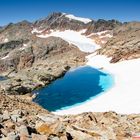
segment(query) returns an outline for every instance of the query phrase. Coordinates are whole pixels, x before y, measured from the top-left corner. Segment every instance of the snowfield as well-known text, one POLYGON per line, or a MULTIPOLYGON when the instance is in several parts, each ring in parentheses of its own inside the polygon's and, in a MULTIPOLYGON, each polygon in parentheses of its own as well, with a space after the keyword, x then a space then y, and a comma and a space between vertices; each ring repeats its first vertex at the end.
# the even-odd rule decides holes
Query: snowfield
POLYGON ((79 21, 84 22, 86 24, 92 21, 91 19, 78 17, 75 16, 70 14, 66 14, 65 17, 67 17, 67 18, 79 21))
POLYGON ((33 30, 31 32, 32 34, 37 33, 41 33, 45 30, 38 30, 37 28, 33 28, 33 30))
POLYGON ((84 112, 90 112, 88 111, 96 112, 115 111, 115 112, 125 114, 136 113, 140 113, 140 78, 139 74, 140 70, 140 57, 139 59, 129 60, 124 61, 113 64, 109 63, 110 58, 105 58, 107 57, 103 56, 92 54, 87 57, 88 60, 87 65, 88 65, 95 68, 101 68, 101 66, 104 70, 109 72, 114 75, 115 80, 115 84, 113 88, 106 92, 107 93, 102 94, 94 99, 90 100, 87 102, 78 106, 73 107, 66 110, 59 110, 53 113, 61 115, 68 114, 76 114, 84 112))
POLYGON ((42 38, 47 38, 51 36, 59 37, 65 40, 71 44, 73 44, 77 46, 81 51, 88 52, 93 52, 99 48, 101 47, 95 43, 94 40, 91 39, 86 37, 87 36, 85 36, 81 34, 85 32, 85 30, 82 30, 78 32, 71 30, 66 30, 64 31, 56 31, 52 32, 49 34, 44 35, 42 34, 36 36, 42 38))

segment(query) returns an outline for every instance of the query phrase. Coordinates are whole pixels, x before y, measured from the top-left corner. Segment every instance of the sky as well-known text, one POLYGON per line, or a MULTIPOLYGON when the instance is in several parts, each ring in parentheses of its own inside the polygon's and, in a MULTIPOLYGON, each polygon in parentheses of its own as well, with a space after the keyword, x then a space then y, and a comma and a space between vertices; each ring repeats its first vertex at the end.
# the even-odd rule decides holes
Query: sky
POLYGON ((76 16, 85 17, 90 18, 95 20, 100 19, 115 19, 119 20, 123 22, 130 21, 140 21, 140 0, 0 0, 0 26, 1 26, 5 25, 11 22, 15 23, 23 20, 34 21, 38 19, 46 17, 49 14, 53 12, 61 12, 73 14, 76 16))

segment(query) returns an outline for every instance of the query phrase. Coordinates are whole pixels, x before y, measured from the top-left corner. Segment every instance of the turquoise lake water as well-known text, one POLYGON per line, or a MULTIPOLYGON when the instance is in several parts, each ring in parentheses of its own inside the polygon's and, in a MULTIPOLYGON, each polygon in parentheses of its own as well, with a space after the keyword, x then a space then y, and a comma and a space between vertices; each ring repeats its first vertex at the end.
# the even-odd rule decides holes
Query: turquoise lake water
POLYGON ((89 66, 83 66, 85 67, 80 67, 74 70, 72 70, 68 71, 64 77, 57 80, 48 86, 40 89, 34 92, 34 93, 38 93, 37 97, 34 100, 34 102, 38 103, 40 105, 44 108, 50 111, 62 110, 65 109, 70 108, 77 105, 82 104, 87 101, 95 98, 98 96, 100 96, 104 92, 108 90, 113 86, 114 82, 112 75, 109 74, 99 70, 93 68, 89 66))

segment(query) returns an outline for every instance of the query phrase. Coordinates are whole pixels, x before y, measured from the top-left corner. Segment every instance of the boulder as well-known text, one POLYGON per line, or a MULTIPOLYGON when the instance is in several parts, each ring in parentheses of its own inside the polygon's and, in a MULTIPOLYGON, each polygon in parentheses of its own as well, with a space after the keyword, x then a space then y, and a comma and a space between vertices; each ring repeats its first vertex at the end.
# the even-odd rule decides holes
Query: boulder
POLYGON ((48 137, 45 135, 41 135, 32 133, 32 137, 31 135, 32 139, 33 140, 48 140, 48 137))
POLYGON ((37 117, 43 121, 47 124, 49 124, 47 125, 53 124, 59 121, 59 117, 54 115, 49 114, 45 115, 42 114, 38 114, 37 117))

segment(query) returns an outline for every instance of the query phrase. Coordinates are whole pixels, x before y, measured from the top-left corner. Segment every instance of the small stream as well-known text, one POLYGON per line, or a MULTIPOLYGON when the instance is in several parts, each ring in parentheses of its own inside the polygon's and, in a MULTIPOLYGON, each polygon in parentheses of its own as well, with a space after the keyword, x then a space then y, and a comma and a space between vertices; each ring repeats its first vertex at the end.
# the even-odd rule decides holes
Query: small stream
POLYGON ((104 93, 104 92, 108 90, 113 86, 114 82, 112 75, 102 71, 89 66, 82 66, 84 67, 79 67, 75 69, 68 71, 63 78, 58 79, 49 85, 36 91, 34 91, 34 93, 38 93, 37 97, 34 100, 34 102, 38 103, 40 105, 44 108, 50 111, 64 110, 80 104, 82 104, 87 101, 97 97, 104 93))

